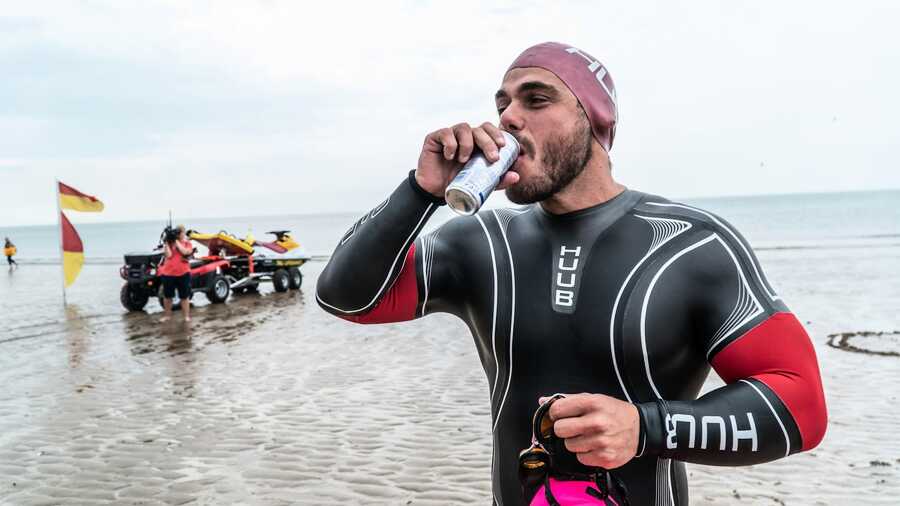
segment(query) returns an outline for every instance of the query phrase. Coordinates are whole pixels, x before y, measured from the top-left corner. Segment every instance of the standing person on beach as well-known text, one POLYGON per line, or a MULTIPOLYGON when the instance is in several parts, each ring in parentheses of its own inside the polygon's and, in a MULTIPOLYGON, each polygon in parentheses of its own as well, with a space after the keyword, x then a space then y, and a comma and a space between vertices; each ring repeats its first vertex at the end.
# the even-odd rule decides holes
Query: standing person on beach
MULTIPOLYGON (((596 476, 596 467, 611 469, 626 484, 632 504, 689 504, 684 462, 728 466, 760 464, 815 447, 825 435, 826 409, 816 355, 807 333, 769 283, 749 244, 728 222, 708 212, 624 187, 612 178, 609 156, 615 133, 617 110, 614 83, 604 66, 589 54, 568 45, 546 42, 527 49, 510 65, 495 96, 500 122, 475 127, 462 123, 427 134, 417 166, 386 201, 358 221, 340 242, 318 281, 317 300, 324 309, 351 322, 365 323, 399 322, 438 312, 452 313, 467 322, 489 382, 493 424, 492 479, 494 503, 510 505, 549 498, 546 485, 524 492, 518 478, 518 453, 532 442, 532 415, 540 399, 558 392, 567 394, 549 407, 554 431, 571 454, 555 456, 570 478, 596 476), (435 232, 416 238, 429 216, 443 203, 444 190, 476 148, 494 162, 503 143, 502 130, 512 134, 521 144, 520 156, 499 184, 510 200, 527 208, 489 210, 451 220, 435 232), (697 398, 711 367, 727 384, 697 398)), ((551 490, 567 487, 557 478, 545 482, 551 490)))
POLYGON ((177 291, 180 301, 184 321, 191 322, 190 313, 191 277, 189 259, 193 253, 193 246, 186 236, 184 225, 178 225, 173 234, 167 234, 164 240, 164 260, 157 270, 162 279, 164 294, 164 315, 160 321, 168 321, 172 314, 172 301, 177 291))
POLYGON ((17 251, 16 247, 8 237, 5 237, 4 255, 6 256, 8 264, 11 270, 14 266, 18 267, 18 264, 13 258, 17 251))

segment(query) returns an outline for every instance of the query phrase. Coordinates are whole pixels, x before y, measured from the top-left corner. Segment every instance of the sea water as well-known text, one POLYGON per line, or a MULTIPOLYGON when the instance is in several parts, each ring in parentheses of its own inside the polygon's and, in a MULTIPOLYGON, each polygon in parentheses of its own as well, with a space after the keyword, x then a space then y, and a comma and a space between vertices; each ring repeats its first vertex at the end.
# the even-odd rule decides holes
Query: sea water
MULTIPOLYGON (((875 288, 869 281, 888 279, 900 269, 900 191, 709 198, 683 201, 716 214, 740 230, 754 248, 771 283, 778 290, 784 277, 789 277, 810 291, 841 278, 821 274, 859 271, 852 285, 839 288, 848 294, 854 294, 851 306, 873 309, 867 319, 876 330, 899 325, 895 310, 873 310, 886 301, 900 299, 891 293, 882 293, 890 287, 875 288), (780 274, 785 268, 790 276, 780 274)), ((71 308, 64 313, 62 301, 62 277, 59 262, 58 228, 54 225, 0 228, 0 237, 9 236, 18 247, 17 260, 23 265, 17 270, 6 270, 0 258, 0 340, 34 334, 34 326, 53 321, 61 324, 73 317, 71 308)), ((76 318, 121 314, 124 310, 117 299, 122 282, 117 272, 124 253, 149 251, 158 244, 165 220, 121 223, 77 223, 77 213, 71 213, 83 242, 86 260, 81 276, 67 291, 69 304, 79 308, 76 318)), ((346 230, 358 219, 360 212, 343 214, 183 219, 185 226, 204 232, 226 231, 242 238, 250 232, 258 239, 267 240, 269 230, 290 230, 301 247, 287 255, 299 253, 311 255, 314 261, 325 261, 346 230)), ((426 225, 424 232, 432 230, 456 216, 443 206, 426 225)), ((146 308, 151 312, 160 310, 154 300, 146 308)), ((302 288, 308 292, 315 280, 307 280, 302 288)), ((827 299, 823 294, 821 304, 832 305, 834 297, 827 299)), ((205 297, 197 297, 194 302, 205 305, 205 297)), ((303 271, 322 269, 305 266, 303 271)))
MULTIPOLYGON (((900 190, 889 191, 687 199, 682 202, 710 211, 727 220, 739 230, 756 249, 883 246, 900 242, 900 190)), ((178 222, 206 234, 225 231, 239 237, 252 233, 259 240, 270 240, 274 237, 265 233, 274 230, 290 230, 304 253, 319 257, 329 255, 343 234, 363 212, 337 214, 185 219, 178 222)), ((82 239, 87 263, 120 263, 124 253, 150 250, 158 244, 166 220, 131 222, 78 224, 78 213, 68 213, 82 239)), ((58 229, 56 225, 17 227, 6 224, 0 227, 0 237, 9 236, 18 248, 18 259, 26 263, 53 263, 59 260, 58 229)), ((431 218, 425 231, 433 229, 455 216, 444 207, 431 218)))

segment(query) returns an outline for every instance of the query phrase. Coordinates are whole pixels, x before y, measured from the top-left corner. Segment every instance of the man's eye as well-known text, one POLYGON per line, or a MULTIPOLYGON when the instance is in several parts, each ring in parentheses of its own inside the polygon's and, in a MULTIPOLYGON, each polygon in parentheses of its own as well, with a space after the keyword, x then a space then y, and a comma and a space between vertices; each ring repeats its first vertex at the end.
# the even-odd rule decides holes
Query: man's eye
POLYGON ((541 105, 549 101, 547 99, 546 97, 538 96, 533 96, 529 98, 529 103, 533 105, 541 105))
POLYGON ((501 116, 508 106, 498 106, 497 109, 498 115, 499 113, 501 116))

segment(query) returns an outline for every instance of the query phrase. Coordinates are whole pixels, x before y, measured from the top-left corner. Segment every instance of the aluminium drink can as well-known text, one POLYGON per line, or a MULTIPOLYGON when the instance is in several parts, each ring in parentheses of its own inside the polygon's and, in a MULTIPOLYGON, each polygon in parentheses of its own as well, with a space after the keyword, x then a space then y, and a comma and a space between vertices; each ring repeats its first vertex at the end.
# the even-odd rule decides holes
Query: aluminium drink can
POLYGON ((502 177, 516 161, 520 150, 519 143, 512 135, 504 131, 503 135, 507 143, 499 151, 499 159, 493 163, 488 162, 482 153, 476 151, 450 184, 445 191, 445 199, 450 208, 462 215, 471 215, 478 211, 490 194, 499 183, 502 177))

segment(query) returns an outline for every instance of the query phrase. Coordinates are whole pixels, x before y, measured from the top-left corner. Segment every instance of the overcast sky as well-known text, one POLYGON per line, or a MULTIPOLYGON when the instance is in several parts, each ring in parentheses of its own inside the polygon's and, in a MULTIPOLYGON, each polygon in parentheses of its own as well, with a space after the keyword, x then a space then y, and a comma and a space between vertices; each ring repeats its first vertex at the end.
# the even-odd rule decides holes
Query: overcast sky
POLYGON ((461 121, 497 121, 492 98, 509 63, 524 47, 551 39, 578 46, 606 63, 617 85, 621 117, 612 154, 615 177, 630 187, 675 198, 684 197, 900 188, 900 97, 900 3, 796 1, 533 2, 520 0, 505 2, 147 2, 10 2, 0 12, 0 179, 3 190, 0 226, 55 222, 53 180, 57 178, 106 202, 107 212, 97 216, 78 215, 78 221, 120 221, 164 218, 169 208, 181 217, 360 211, 375 205, 413 168, 425 133, 461 121))

